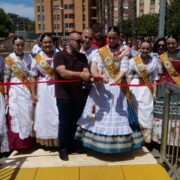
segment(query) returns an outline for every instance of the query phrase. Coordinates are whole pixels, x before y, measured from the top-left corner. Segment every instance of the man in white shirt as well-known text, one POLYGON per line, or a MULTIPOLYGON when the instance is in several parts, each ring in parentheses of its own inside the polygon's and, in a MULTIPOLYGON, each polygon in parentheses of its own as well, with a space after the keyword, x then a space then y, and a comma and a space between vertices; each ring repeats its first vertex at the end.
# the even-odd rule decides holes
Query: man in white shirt
MULTIPOLYGON (((80 52, 84 54, 85 54, 86 58, 87 56, 89 68, 90 70, 90 67, 92 60, 97 58, 98 55, 99 57, 98 50, 96 47, 92 46, 93 41, 94 37, 94 32, 91 28, 88 28, 84 29, 82 33, 83 45, 81 47, 80 52)), ((83 88, 85 96, 86 96, 86 99, 90 91, 92 84, 91 82, 84 82, 83 88)))
POLYGON ((41 51, 42 49, 40 40, 41 36, 40 35, 37 39, 37 44, 34 45, 32 49, 32 53, 33 57, 41 51))

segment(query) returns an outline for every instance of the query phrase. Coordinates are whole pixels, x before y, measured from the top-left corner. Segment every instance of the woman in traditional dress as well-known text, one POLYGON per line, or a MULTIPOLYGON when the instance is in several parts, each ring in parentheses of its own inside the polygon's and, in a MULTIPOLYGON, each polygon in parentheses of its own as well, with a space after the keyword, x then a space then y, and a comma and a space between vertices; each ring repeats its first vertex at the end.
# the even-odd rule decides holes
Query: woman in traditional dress
MULTIPOLYGON (((129 63, 128 80, 130 84, 135 84, 140 85, 156 83, 157 80, 159 79, 158 74, 158 62, 157 58, 153 57, 150 56, 151 48, 151 43, 147 41, 143 41, 140 46, 140 53, 139 55, 132 58, 129 63)), ((151 141, 152 124, 153 120, 154 101, 152 101, 156 99, 156 85, 152 86, 134 87, 130 87, 131 92, 134 100, 139 122, 142 128, 146 143, 150 143, 151 141)))
MULTIPOLYGON (((32 98, 30 90, 30 84, 23 84, 21 85, 10 85, 9 89, 5 85, 5 100, 8 105, 8 130, 9 142, 9 146, 11 150, 16 149, 21 149, 30 148, 34 144, 33 131, 33 105, 32 98)), ((4 83, 11 82, 16 83, 29 82, 30 68, 32 62, 32 58, 30 54, 24 53, 25 42, 22 37, 15 37, 13 40, 13 44, 14 52, 5 58, 6 66, 5 64, 4 79, 4 83)))
MULTIPOLYGON (((0 86, 0 151, 1 153, 8 152, 9 150, 9 146, 7 130, 7 123, 5 113, 5 108, 4 91, 4 86, 0 86)), ((3 81, 4 73, 4 69, 5 65, 4 60, 1 56, 0 59, 0 83, 4 82, 3 81)))
POLYGON ((165 52, 166 52, 167 48, 167 46, 166 39, 164 38, 159 38, 154 44, 153 49, 153 53, 152 51, 151 55, 156 57, 158 61, 159 72, 160 78, 162 73, 163 73, 162 64, 162 63, 159 58, 159 55, 165 52))
MULTIPOLYGON (((168 81, 173 82, 180 86, 180 51, 177 49, 178 45, 178 40, 176 37, 172 36, 168 36, 166 41, 167 43, 167 53, 162 53, 158 56, 161 61, 163 68, 162 80, 164 81, 168 81)), ((157 100, 156 100, 154 112, 153 131, 152 139, 156 142, 160 144, 161 144, 161 133, 162 129, 163 113, 164 102, 165 92, 165 85, 163 84, 158 86, 157 100)), ((168 136, 168 143, 169 145, 173 145, 173 144, 177 145, 179 140, 178 133, 179 135, 180 119, 180 95, 175 94, 171 96, 170 115, 170 119, 169 124, 171 124, 172 125, 170 131, 171 136, 168 136), (171 111, 174 107, 178 108, 176 112, 171 111), (174 99, 177 102, 173 102, 174 99), (177 123, 175 126, 175 122, 177 123)))
MULTIPOLYGON (((56 105, 55 92, 55 88, 53 83, 39 83, 36 87, 34 83, 32 86, 32 90, 33 100, 36 105, 35 114, 35 121, 34 128, 36 135, 36 141, 42 145, 49 146, 57 146, 58 130, 58 126, 59 122, 58 117, 58 110, 56 105)), ((42 51, 41 51, 37 54, 33 60, 31 68, 31 79, 33 82, 36 81, 40 82, 43 81, 50 81, 55 80, 53 69, 53 56, 55 55, 56 51, 53 47, 53 41, 52 37, 48 34, 43 34, 40 39, 42 47, 42 51)))
POLYGON ((110 85, 115 82, 117 77, 122 78, 122 82, 126 83, 125 82, 125 73, 128 69, 128 57, 122 55, 126 51, 119 43, 119 31, 115 26, 109 29, 107 36, 109 44, 99 49, 100 56, 97 60, 92 62, 91 69, 92 74, 94 77, 95 81, 100 80, 99 83, 94 83, 89 95, 83 112, 81 117, 78 122, 78 128, 76 134, 76 138, 82 141, 84 146, 99 152, 106 153, 117 153, 129 151, 135 148, 141 147, 144 142, 144 138, 140 131, 138 121, 135 113, 132 108, 132 104, 133 104, 128 87, 112 86, 110 85))

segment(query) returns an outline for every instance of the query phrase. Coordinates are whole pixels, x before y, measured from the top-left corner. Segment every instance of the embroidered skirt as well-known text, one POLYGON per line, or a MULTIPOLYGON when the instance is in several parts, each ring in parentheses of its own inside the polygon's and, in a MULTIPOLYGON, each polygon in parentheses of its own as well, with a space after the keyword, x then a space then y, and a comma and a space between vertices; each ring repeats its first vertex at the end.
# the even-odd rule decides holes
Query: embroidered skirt
MULTIPOLYGON (((169 132, 167 141, 169 145, 173 145, 173 144, 177 145, 179 144, 178 142, 180 137, 178 136, 180 129, 180 95, 174 94, 171 96, 170 105, 170 112, 169 117, 170 119, 169 124, 169 128, 168 132, 169 132)), ((164 86, 163 84, 158 86, 157 101, 156 99, 154 110, 153 130, 152 135, 152 140, 160 144, 161 144, 161 134, 162 130, 163 114, 164 103, 165 91, 165 84, 164 86)))
POLYGON ((132 149, 141 147, 144 143, 144 138, 140 130, 139 125, 136 114, 119 87, 114 87, 104 84, 98 84, 93 86, 89 95, 83 112, 77 124, 79 125, 76 132, 75 139, 82 141, 84 146, 99 152, 106 153, 117 153, 131 151, 132 149), (93 112, 94 118, 92 115, 93 112))

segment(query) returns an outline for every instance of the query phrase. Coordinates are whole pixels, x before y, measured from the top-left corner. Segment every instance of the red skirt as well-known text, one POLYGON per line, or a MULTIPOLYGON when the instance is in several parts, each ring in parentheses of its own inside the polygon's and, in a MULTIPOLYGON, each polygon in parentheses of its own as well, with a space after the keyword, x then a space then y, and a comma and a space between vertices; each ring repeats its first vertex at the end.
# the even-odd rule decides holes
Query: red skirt
POLYGON ((11 150, 24 149, 31 148, 35 143, 35 138, 31 137, 25 138, 27 139, 22 140, 19 138, 19 134, 17 133, 12 132, 11 125, 11 117, 8 113, 7 123, 8 125, 8 129, 9 145, 9 149, 11 150))

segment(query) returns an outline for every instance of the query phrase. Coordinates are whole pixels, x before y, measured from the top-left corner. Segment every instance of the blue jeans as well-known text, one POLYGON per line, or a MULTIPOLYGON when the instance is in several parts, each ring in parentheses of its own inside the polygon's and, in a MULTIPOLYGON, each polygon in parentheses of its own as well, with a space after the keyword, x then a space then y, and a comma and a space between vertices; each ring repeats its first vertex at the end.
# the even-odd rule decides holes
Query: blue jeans
POLYGON ((83 110, 85 104, 85 100, 83 99, 75 100, 63 99, 57 98, 57 104, 59 112, 59 130, 58 135, 59 147, 59 151, 62 152, 67 152, 72 150, 76 148, 76 142, 74 138, 77 126, 77 122, 80 117, 83 110))

